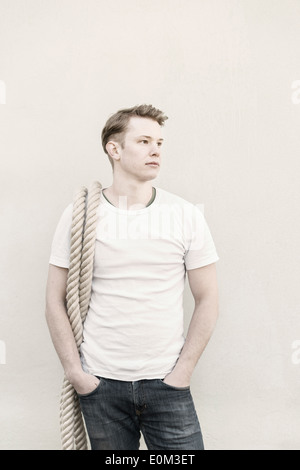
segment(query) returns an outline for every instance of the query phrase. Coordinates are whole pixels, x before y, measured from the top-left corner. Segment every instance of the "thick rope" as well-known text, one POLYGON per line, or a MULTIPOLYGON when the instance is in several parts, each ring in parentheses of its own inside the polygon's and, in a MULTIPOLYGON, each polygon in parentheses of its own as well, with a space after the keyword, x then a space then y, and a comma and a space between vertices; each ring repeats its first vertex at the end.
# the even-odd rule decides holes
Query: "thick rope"
MULTIPOLYGON (((98 182, 94 182, 89 191, 83 186, 75 195, 73 205, 73 209, 71 235, 71 240, 70 263, 67 284, 66 302, 68 315, 78 350, 83 340, 83 325, 88 309, 90 300, 93 271, 93 265, 97 220, 97 212, 101 191, 101 184, 98 182)), ((78 397, 76 392, 65 376, 64 378, 61 395, 60 410, 60 423, 62 446, 63 450, 88 450, 87 437, 78 397)))

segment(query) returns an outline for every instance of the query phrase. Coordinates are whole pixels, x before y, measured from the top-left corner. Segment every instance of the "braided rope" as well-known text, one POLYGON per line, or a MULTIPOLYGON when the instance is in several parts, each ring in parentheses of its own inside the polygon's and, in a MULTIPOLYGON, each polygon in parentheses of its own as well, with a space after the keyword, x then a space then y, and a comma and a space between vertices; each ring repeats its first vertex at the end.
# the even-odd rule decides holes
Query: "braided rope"
POLYGON ((97 210, 99 205, 99 201, 102 185, 98 182, 94 182, 89 193, 86 215, 86 221, 83 242, 82 259, 81 263, 80 282, 79 288, 80 308, 82 323, 85 321, 90 299, 92 278, 93 274, 93 263, 96 234, 97 216, 97 210))
MULTIPOLYGON (((90 300, 93 271, 94 248, 95 244, 97 219, 97 210, 99 203, 101 188, 100 182, 94 182, 89 191, 84 187, 80 188, 74 197, 72 218, 70 263, 68 275, 66 299, 67 312, 78 350, 83 340, 83 325, 88 309, 90 300)), ((60 423, 62 446, 63 450, 85 450, 88 448, 87 437, 78 397, 76 392, 65 376, 64 378, 61 395, 60 408, 60 423)))

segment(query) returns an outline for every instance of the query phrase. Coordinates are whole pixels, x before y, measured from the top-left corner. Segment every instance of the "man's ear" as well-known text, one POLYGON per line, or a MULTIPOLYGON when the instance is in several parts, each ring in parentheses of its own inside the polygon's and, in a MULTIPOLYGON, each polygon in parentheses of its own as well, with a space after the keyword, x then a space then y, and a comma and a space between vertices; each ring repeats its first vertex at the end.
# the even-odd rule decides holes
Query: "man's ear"
POLYGON ((119 160, 120 158, 120 146, 118 142, 114 141, 108 141, 106 145, 106 149, 110 157, 115 160, 119 160))

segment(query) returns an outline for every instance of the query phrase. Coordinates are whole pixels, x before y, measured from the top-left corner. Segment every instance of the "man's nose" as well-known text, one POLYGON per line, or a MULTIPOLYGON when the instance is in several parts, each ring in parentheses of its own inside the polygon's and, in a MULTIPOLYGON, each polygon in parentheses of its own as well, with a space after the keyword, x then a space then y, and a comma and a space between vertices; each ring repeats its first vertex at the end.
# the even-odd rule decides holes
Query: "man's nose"
POLYGON ((159 156, 160 154, 160 147, 157 143, 153 143, 151 149, 151 155, 155 155, 159 156))

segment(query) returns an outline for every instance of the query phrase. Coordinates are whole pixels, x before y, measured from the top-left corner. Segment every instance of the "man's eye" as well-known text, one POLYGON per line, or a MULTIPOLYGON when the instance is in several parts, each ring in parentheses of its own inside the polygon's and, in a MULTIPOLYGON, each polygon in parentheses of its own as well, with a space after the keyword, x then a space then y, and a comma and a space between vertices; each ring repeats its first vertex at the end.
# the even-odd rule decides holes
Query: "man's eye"
POLYGON ((148 142, 148 140, 142 140, 141 143, 147 144, 148 142))

